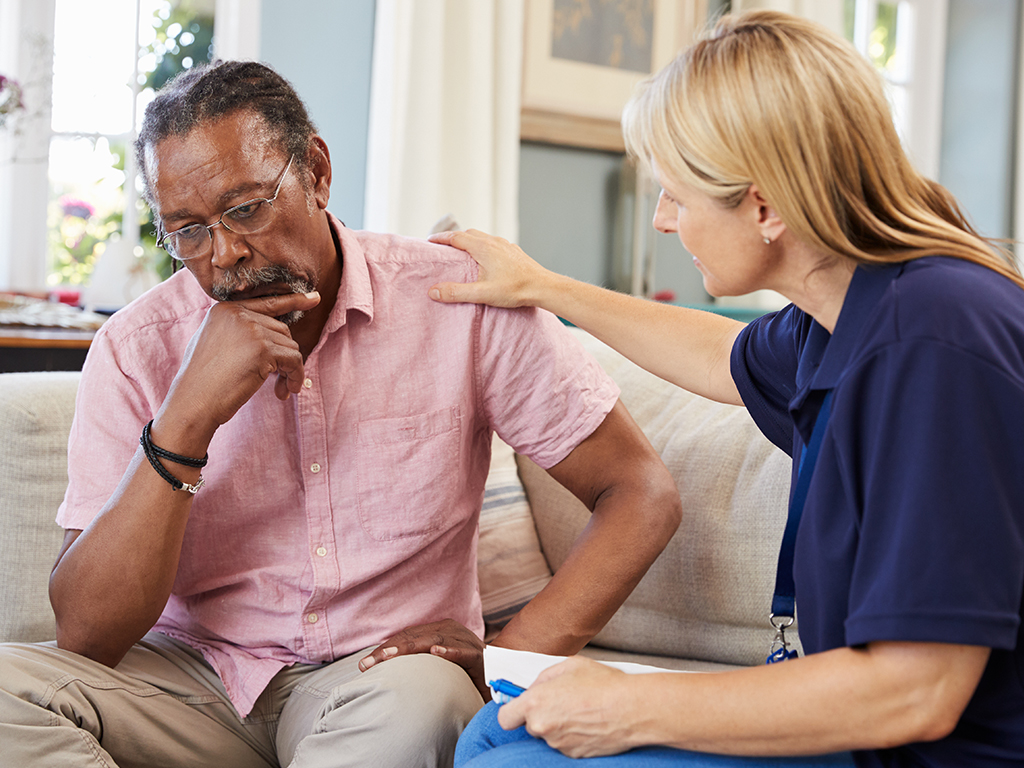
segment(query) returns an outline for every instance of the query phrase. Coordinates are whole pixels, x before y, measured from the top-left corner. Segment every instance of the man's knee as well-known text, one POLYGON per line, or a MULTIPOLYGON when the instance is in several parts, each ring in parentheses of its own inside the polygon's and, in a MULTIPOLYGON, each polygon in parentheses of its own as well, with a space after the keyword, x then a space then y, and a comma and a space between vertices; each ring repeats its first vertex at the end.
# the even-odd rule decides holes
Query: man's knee
POLYGON ((37 702, 43 698, 43 693, 49 689, 55 679, 63 676, 47 661, 56 652, 56 648, 49 644, 0 643, 0 691, 4 696, 37 702))
POLYGON ((11 761, 9 765, 97 765, 96 756, 100 749, 95 732, 88 729, 88 718, 68 718, 61 698, 63 673, 56 669, 52 657, 60 653, 52 646, 28 644, 0 644, 0 744, 4 744, 4 759, 11 761), (62 724, 70 727, 53 727, 62 724))
MULTIPOLYGON (((337 760, 337 747, 343 745, 352 765, 407 766, 451 765, 458 736, 483 703, 479 693, 463 669, 441 658, 421 654, 397 657, 377 665, 351 682, 339 686, 330 692, 309 735, 302 740, 295 752, 294 766, 319 766, 318 755, 331 755, 337 760)), ((289 756, 286 750, 280 757, 283 763, 289 756)))
POLYGON ((431 697, 452 695, 459 697, 473 691, 480 695, 466 671, 457 665, 440 657, 429 654, 411 654, 397 657, 380 664, 363 674, 368 678, 377 673, 394 685, 404 689, 406 695, 431 697))
POLYGON ((388 738, 405 739, 412 744, 422 744, 434 739, 456 738, 484 703, 469 676, 462 668, 441 658, 425 654, 396 657, 378 665, 366 673, 366 683, 373 685, 378 699, 375 715, 381 723, 387 722, 388 738))

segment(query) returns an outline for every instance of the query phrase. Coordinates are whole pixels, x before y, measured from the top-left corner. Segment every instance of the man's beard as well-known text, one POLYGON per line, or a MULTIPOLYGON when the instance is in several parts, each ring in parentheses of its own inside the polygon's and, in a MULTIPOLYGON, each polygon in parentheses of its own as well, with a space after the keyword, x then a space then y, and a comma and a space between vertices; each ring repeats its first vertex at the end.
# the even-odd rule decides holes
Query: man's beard
MULTIPOLYGON (((310 293, 315 287, 311 281, 298 276, 285 267, 278 265, 270 265, 261 268, 242 267, 230 272, 225 272, 221 282, 213 286, 212 295, 219 301, 237 300, 242 297, 234 296, 241 288, 248 292, 266 285, 284 284, 294 293, 310 293)), ((293 325, 304 316, 304 311, 296 310, 275 318, 288 325, 293 325)))

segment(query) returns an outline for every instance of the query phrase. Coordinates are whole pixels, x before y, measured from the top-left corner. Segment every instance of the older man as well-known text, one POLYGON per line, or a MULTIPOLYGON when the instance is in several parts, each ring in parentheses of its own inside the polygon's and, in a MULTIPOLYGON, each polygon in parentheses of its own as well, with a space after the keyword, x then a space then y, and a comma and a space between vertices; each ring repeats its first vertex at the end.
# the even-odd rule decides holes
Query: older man
POLYGON ((552 582, 498 635, 497 644, 554 653, 574 653, 604 624, 667 542, 679 521, 679 498, 665 468, 617 399, 617 389, 551 318, 533 311, 448 307, 429 301, 428 288, 438 280, 472 280, 476 265, 459 251, 415 240, 351 231, 326 211, 332 175, 328 151, 291 87, 270 69, 255 63, 226 62, 188 72, 169 85, 148 108, 137 151, 166 250, 188 267, 113 317, 98 336, 84 369, 70 445, 70 484, 57 521, 68 531, 50 583, 58 646, 9 645, 0 649, 0 740, 10 764, 30 766, 409 766, 449 764, 458 733, 482 702, 481 613, 475 570, 476 535, 492 429, 543 466, 594 510, 590 526, 552 582))

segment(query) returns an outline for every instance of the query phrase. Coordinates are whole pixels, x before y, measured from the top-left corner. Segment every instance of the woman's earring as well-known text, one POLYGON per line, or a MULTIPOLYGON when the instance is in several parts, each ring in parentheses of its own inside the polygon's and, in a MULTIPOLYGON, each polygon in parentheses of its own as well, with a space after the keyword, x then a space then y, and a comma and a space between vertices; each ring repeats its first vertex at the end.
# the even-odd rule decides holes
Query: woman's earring
POLYGON ((764 244, 769 245, 770 245, 772 241, 771 240, 769 237, 764 237, 763 240, 764 244))

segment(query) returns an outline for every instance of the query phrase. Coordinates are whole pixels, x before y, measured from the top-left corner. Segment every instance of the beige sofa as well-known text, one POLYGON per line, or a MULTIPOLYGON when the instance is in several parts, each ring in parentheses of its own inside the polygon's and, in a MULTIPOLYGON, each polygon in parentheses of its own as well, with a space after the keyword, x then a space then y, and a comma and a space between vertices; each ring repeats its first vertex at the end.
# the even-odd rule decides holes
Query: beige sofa
MULTIPOLYGON (((678 484, 685 518, 672 542, 625 604, 585 652, 595 657, 637 660, 675 668, 706 669, 762 663, 774 635, 767 623, 777 552, 785 519, 789 477, 789 459, 762 437, 743 408, 712 403, 675 388, 640 369, 588 335, 573 331, 622 388, 622 399, 667 464, 678 484)), ((66 445, 78 380, 78 373, 0 374, 0 591, 0 641, 36 641, 54 638, 53 617, 46 594, 48 574, 63 534, 53 521, 66 484, 66 445)), ((535 465, 497 441, 481 517, 480 580, 488 631, 492 634, 551 577, 589 516, 581 504, 535 465)))

